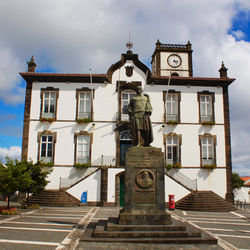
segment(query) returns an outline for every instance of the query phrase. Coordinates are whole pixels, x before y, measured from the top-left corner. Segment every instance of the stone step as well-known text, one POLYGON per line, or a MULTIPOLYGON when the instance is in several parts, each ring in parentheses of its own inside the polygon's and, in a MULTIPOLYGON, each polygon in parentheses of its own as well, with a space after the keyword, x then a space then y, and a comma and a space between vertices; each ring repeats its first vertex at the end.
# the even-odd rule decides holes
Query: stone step
POLYGON ((82 238, 81 241, 88 242, 101 242, 106 243, 110 242, 115 243, 132 243, 159 244, 217 244, 217 240, 213 238, 209 238, 205 239, 198 237, 189 237, 165 238, 94 238, 88 237, 90 238, 82 238))
POLYGON ((183 226, 167 225, 122 225, 111 223, 107 223, 107 231, 184 231, 187 229, 183 226))
MULTIPOLYGON (((61 190, 44 190, 43 192, 37 195, 31 196, 29 199, 29 203, 32 204, 38 204, 41 206, 54 206, 61 207, 78 206, 80 203, 80 201, 66 192, 61 190)), ((26 202, 27 201, 23 201, 22 204, 25 204, 26 202)))
POLYGON ((202 235, 199 233, 189 233, 185 231, 104 231, 103 226, 96 226, 96 228, 93 234, 94 239, 95 238, 164 238, 191 237, 199 237, 202 235))
POLYGON ((176 203, 176 208, 179 209, 185 210, 204 211, 230 211, 235 210, 234 206, 226 201, 222 198, 213 192, 211 191, 194 191, 176 203))

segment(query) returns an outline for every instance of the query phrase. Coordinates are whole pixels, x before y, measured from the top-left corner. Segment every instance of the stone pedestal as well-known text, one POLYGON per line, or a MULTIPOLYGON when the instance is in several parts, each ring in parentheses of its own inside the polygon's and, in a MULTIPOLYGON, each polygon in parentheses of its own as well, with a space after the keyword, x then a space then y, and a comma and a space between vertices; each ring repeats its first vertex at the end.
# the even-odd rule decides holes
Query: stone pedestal
POLYGON ((164 179, 164 156, 160 148, 148 147, 133 147, 128 149, 126 156, 125 186, 124 209, 121 210, 119 217, 119 224, 124 225, 164 225, 171 224, 171 220, 170 215, 165 212, 165 202, 164 179))
POLYGON ((99 242, 148 243, 169 244, 173 243, 180 244, 216 244, 217 240, 204 232, 183 221, 177 220, 171 217, 165 210, 164 175, 164 158, 161 149, 150 147, 133 147, 128 150, 126 157, 125 186, 125 201, 124 208, 120 211, 119 218, 110 217, 106 220, 100 220, 96 223, 92 223, 92 225, 87 227, 81 240, 87 242, 99 242))

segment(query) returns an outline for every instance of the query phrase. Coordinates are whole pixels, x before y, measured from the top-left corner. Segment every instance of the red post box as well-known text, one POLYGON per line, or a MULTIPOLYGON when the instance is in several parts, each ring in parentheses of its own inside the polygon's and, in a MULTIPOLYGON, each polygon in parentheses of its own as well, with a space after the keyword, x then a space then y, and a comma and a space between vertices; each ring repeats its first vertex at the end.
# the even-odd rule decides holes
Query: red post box
POLYGON ((174 210, 175 208, 175 200, 174 196, 176 195, 169 195, 169 210, 174 210))

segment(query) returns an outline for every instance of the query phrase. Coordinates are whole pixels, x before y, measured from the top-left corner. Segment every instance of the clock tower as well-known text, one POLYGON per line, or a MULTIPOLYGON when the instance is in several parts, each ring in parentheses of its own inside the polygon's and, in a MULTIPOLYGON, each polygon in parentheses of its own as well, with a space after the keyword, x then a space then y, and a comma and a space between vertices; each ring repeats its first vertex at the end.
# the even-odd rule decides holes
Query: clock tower
POLYGON ((188 41, 187 45, 173 44, 163 44, 158 40, 156 43, 156 47, 154 52, 152 56, 152 62, 151 60, 152 68, 152 72, 154 76, 169 76, 170 74, 173 76, 188 77, 193 75, 192 64, 192 54, 191 43, 188 41))

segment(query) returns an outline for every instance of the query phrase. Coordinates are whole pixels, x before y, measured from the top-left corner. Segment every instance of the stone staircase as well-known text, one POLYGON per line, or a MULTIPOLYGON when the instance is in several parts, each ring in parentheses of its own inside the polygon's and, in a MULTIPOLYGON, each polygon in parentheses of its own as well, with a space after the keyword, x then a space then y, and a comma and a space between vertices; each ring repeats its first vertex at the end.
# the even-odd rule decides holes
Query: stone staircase
POLYGON ((176 208, 182 210, 204 211, 219 211, 224 212, 228 211, 237 210, 236 209, 233 205, 222 198, 213 192, 211 191, 194 191, 189 194, 176 203, 176 208))
MULTIPOLYGON (((37 195, 31 196, 29 199, 29 204, 39 204, 40 206, 44 206, 63 207, 67 207, 76 206, 80 205, 80 201, 63 190, 44 190, 43 192, 37 195)), ((24 200, 22 203, 25 204, 26 204, 24 200)))

